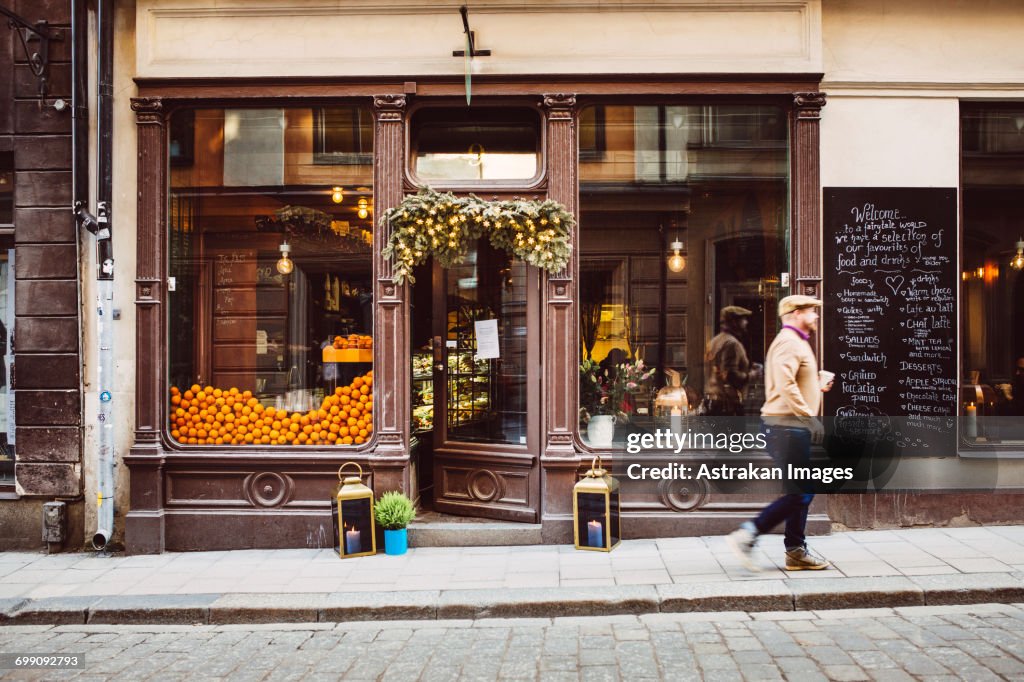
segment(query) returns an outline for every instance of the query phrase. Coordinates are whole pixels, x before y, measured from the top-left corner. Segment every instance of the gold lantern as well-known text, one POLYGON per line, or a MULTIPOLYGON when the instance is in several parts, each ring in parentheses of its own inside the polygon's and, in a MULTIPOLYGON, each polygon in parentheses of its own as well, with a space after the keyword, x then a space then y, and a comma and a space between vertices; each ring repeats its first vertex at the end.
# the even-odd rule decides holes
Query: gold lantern
POLYGON ((574 544, 576 549, 603 551, 611 551, 621 541, 619 483, 601 465, 600 456, 593 458, 591 467, 575 485, 573 491, 574 544))
POLYGON ((373 491, 362 482, 362 470, 360 464, 353 462, 347 462, 338 469, 339 485, 332 499, 332 516, 336 551, 342 559, 376 554, 376 534, 373 505, 374 498, 373 491), (358 471, 357 475, 344 477, 342 472, 349 467, 355 467, 358 471))

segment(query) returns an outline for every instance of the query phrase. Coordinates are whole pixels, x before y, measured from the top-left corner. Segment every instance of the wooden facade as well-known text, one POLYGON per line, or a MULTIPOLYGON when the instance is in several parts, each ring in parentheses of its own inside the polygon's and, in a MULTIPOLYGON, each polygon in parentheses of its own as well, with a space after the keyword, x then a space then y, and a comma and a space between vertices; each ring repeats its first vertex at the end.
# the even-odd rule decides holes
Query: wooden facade
MULTIPOLYGON (((375 435, 365 446, 320 449, 183 447, 172 442, 165 431, 166 371, 159 359, 166 356, 166 293, 167 129, 170 112, 181 106, 321 105, 334 100, 371 99, 375 116, 374 204, 378 215, 416 189, 406 170, 407 123, 410 108, 463 96, 463 82, 437 77, 403 82, 284 80, 197 81, 142 80, 132 106, 138 121, 138 165, 137 380, 135 445, 125 460, 131 472, 131 503, 126 519, 126 545, 131 552, 218 548, 327 546, 328 499, 340 463, 358 460, 375 490, 400 489, 415 493, 417 465, 410 434, 409 335, 411 289, 392 283, 390 265, 379 252, 387 237, 378 223, 375 236, 375 435)), ((493 77, 474 80, 474 103, 534 103, 544 116, 543 174, 536 185, 496 193, 555 198, 575 213, 578 209, 577 118, 581 105, 617 97, 658 99, 685 97, 780 104, 789 111, 792 132, 793 274, 805 293, 815 292, 820 280, 818 245, 818 114, 825 97, 815 90, 821 74, 779 76, 592 78, 493 77)), ((491 510, 490 516, 539 522, 546 542, 566 542, 571 536, 571 488, 592 456, 577 431, 578 338, 576 268, 572 261, 562 273, 542 275, 538 305, 540 338, 539 449, 528 453, 536 472, 521 480, 513 462, 493 449, 467 456, 464 475, 446 477, 465 490, 453 491, 484 511, 506 492, 530 485, 529 515, 491 510)), ((707 495, 694 502, 685 491, 665 491, 660 504, 625 505, 624 532, 627 537, 722 531, 761 501, 741 496, 716 500, 681 526, 680 513, 706 506, 707 495)))

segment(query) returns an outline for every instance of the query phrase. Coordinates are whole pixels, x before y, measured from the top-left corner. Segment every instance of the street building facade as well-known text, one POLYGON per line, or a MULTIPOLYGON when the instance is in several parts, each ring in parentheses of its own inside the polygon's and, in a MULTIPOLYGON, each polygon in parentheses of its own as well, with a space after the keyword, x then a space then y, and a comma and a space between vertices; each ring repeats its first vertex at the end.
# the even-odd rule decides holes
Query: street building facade
MULTIPOLYGON (((357 461, 374 491, 402 490, 434 512, 533 525, 544 543, 573 540, 573 485, 599 455, 617 471, 627 437, 679 426, 709 408, 709 392, 729 381, 731 413, 757 418, 765 396, 762 363, 779 328, 778 301, 795 293, 824 300, 820 333, 811 339, 822 368, 838 373, 824 406, 825 417, 910 417, 891 428, 907 457, 870 492, 816 497, 807 529, 1020 521, 1024 442, 1010 417, 1024 413, 1024 201, 1024 64, 1012 59, 1024 19, 1011 0, 977 5, 826 0, 601 4, 581 2, 351 3, 136 0, 87 17, 98 25, 87 46, 112 58, 109 214, 112 273, 87 224, 73 219, 71 193, 33 194, 37 168, 19 157, 73 123, 52 105, 57 85, 40 101, 12 91, 13 114, 0 119, 0 161, 12 154, 14 291, 16 307, 16 434, 8 509, 63 500, 74 512, 63 545, 123 543, 129 552, 331 546, 330 498, 341 464, 357 461), (743 349, 743 378, 718 377, 709 349, 726 309, 744 311, 731 339, 743 349), (22 140, 18 121, 55 120, 22 140), (426 256, 446 249, 463 253, 457 263, 426 256), (98 453, 114 452, 112 476, 98 453), (39 287, 59 288, 74 306, 39 287), (102 518, 114 507, 112 537, 102 518), (567 255, 564 267, 540 267, 567 255)), ((622 493, 623 538, 726 533, 772 496, 769 488, 666 481, 622 493)), ((103 159, 103 133, 92 138, 94 160, 103 159)), ((711 456, 698 448, 682 458, 697 463, 711 456)), ((102 171, 88 171, 103 199, 102 171)))

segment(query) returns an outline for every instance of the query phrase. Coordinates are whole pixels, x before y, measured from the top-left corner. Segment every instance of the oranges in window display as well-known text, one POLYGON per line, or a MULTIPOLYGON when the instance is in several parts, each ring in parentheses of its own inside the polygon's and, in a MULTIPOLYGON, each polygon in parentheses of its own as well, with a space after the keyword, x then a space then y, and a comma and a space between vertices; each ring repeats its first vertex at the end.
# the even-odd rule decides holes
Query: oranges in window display
POLYGON ((196 384, 183 391, 171 385, 168 411, 170 435, 178 443, 189 445, 360 445, 369 441, 373 432, 373 405, 372 396, 373 374, 372 370, 325 396, 319 408, 302 413, 291 413, 261 404, 251 391, 240 391, 235 387, 224 389, 196 384))
POLYGON ((333 348, 338 349, 372 349, 372 336, 355 334, 351 334, 346 337, 338 335, 333 338, 333 348))

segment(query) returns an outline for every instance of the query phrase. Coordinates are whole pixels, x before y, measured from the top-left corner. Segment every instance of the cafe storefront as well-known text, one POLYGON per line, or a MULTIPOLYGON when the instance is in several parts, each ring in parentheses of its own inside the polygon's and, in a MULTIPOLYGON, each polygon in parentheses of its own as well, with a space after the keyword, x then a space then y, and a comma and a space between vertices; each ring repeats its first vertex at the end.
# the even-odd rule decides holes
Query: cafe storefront
MULTIPOLYGON (((726 307, 750 311, 743 343, 751 363, 761 363, 778 328, 777 301, 788 294, 827 295, 822 217, 822 6, 816 2, 723 9, 622 7, 606 12, 567 4, 525 11, 484 4, 476 15, 477 47, 491 54, 452 57, 460 42, 458 7, 332 9, 225 6, 139 0, 130 17, 140 42, 126 68, 136 94, 120 122, 136 132, 119 150, 122 190, 137 192, 136 243, 116 242, 134 264, 134 410, 122 509, 128 551, 331 546, 330 495, 340 464, 357 461, 374 491, 402 490, 435 512, 539 525, 544 542, 572 541, 572 488, 596 454, 613 455, 628 430, 666 428, 707 401, 707 349, 726 307), (468 244, 464 262, 446 268, 429 259, 397 283, 384 213, 425 187, 490 203, 557 201, 572 216, 571 255, 564 269, 551 272, 515 258, 483 237, 468 244), (588 384, 610 367, 631 385, 617 401, 626 412, 610 442, 598 427, 603 410, 588 384), (536 28, 555 50, 539 61, 508 33, 536 28), (634 38, 614 55, 598 38, 614 25, 634 38), (280 38, 257 48, 239 38, 273 25, 280 38), (423 22, 450 33, 454 47, 422 40, 423 22), (573 17, 572 42, 554 41, 561 14, 573 17), (213 35, 228 40, 233 49, 213 55, 213 35), (715 21, 729 21, 735 35, 727 41, 715 21), (652 29, 650 12, 675 31, 652 29), (333 29, 350 38, 343 45, 329 38, 333 29)), ((622 495, 624 538, 727 532, 771 494, 755 487, 723 492, 683 481, 622 495)), ((736 414, 757 416, 765 388, 754 372, 736 414)), ((812 509, 811 532, 828 532, 831 511, 822 497, 812 509)))

